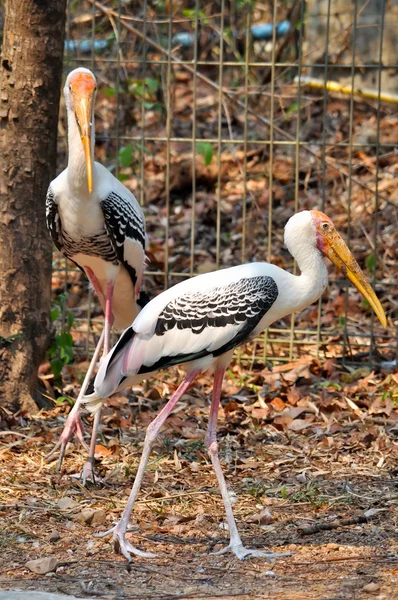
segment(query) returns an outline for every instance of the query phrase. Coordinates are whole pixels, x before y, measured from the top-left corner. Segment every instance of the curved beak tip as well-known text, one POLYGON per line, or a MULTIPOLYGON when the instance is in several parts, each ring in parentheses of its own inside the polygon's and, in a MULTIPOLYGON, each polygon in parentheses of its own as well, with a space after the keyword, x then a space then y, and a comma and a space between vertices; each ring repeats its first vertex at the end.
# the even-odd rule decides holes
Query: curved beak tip
POLYGON ((388 325, 386 316, 383 309, 382 313, 378 316, 378 317, 381 323, 384 328, 387 328, 388 325))
POLYGON ((383 308, 379 300, 367 279, 354 258, 351 252, 341 237, 336 233, 333 240, 329 242, 327 249, 325 253, 330 259, 346 276, 354 285, 357 289, 368 302, 370 306, 378 318, 383 327, 387 327, 387 319, 383 308))

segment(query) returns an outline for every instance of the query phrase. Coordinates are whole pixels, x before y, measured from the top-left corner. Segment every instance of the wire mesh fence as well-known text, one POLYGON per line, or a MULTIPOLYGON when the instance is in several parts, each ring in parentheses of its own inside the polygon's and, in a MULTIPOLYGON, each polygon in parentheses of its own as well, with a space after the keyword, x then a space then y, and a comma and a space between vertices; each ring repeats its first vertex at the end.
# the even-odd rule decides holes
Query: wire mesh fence
MULTIPOLYGON (((304 0, 274 2, 177 0, 88 2, 69 2, 65 48, 65 73, 80 65, 93 69, 98 81, 96 116, 96 158, 115 173, 142 203, 147 220, 149 266, 144 285, 150 296, 189 276, 254 260, 267 260, 294 271, 295 266, 283 243, 283 227, 290 216, 299 209, 316 208, 326 211, 346 237, 361 265, 366 269, 389 316, 390 329, 382 331, 366 306, 358 306, 358 297, 334 271, 330 271, 331 287, 318 303, 302 313, 279 321, 254 343, 239 352, 238 357, 253 364, 267 360, 289 361, 304 353, 325 356, 353 356, 371 361, 378 355, 393 362, 398 354, 397 276, 396 233, 398 197, 397 167, 398 120, 397 1, 371 0, 353 2, 304 0)), ((82 277, 58 254, 54 255, 54 296, 64 288, 69 292, 68 305, 75 315, 75 342, 77 351, 88 353, 102 324, 101 310, 82 277)), ((61 111, 58 169, 66 164, 65 117, 61 111)))

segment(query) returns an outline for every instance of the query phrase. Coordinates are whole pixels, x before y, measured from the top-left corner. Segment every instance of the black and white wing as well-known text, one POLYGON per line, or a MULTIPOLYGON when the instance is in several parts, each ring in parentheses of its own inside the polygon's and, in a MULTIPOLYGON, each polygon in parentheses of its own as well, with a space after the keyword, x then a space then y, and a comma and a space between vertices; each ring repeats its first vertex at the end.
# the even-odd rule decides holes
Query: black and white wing
MULTIPOLYGON (((124 363, 123 374, 127 375, 150 372, 157 369, 198 359, 210 355, 216 357, 236 347, 250 338, 263 317, 271 308, 278 296, 278 286, 271 276, 254 276, 242 278, 235 282, 213 287, 211 290, 186 292, 171 299, 158 315, 154 332, 149 340, 139 335, 134 339, 124 363)), ((151 303, 145 308, 148 310, 151 303)))
POLYGON ((50 186, 48 189, 46 197, 46 219, 47 227, 51 235, 54 244, 58 250, 62 252, 62 239, 60 219, 58 210, 58 206, 55 200, 54 194, 50 186))
POLYGON ((84 272, 81 266, 72 259, 69 250, 68 237, 66 243, 63 235, 60 217, 58 209, 58 205, 55 200, 55 196, 50 186, 48 189, 46 197, 46 219, 47 227, 49 230, 54 244, 57 249, 64 254, 69 261, 73 263, 83 272, 84 272))
POLYGON ((141 274, 145 253, 145 221, 142 213, 137 204, 137 208, 127 199, 112 191, 100 204, 104 217, 106 230, 111 241, 118 260, 126 268, 135 286, 137 279, 137 271, 141 274))
POLYGON ((278 296, 278 286, 272 277, 262 275, 242 278, 234 282, 215 286, 202 292, 196 290, 174 295, 159 313, 156 307, 163 294, 170 294, 173 288, 162 294, 150 302, 144 309, 147 313, 152 313, 157 325, 151 333, 137 333, 134 329, 134 324, 125 330, 117 343, 102 362, 94 384, 96 392, 100 397, 109 397, 128 377, 153 372, 162 368, 197 360, 209 356, 220 356, 247 340, 252 336, 264 315, 270 310, 278 296))

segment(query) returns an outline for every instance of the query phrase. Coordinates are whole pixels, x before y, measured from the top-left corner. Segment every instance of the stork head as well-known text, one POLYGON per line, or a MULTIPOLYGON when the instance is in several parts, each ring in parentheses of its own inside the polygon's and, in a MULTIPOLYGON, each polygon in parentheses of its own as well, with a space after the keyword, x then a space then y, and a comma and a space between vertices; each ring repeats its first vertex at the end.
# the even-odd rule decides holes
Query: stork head
POLYGON ((86 164, 88 183, 88 190, 91 195, 93 186, 93 165, 92 142, 92 131, 94 115, 94 104, 97 86, 95 77, 91 71, 85 68, 78 68, 69 73, 65 83, 64 92, 67 108, 72 111, 75 117, 84 149, 86 164))
POLYGON ((315 210, 298 212, 287 222, 285 229, 285 243, 292 255, 295 256, 294 250, 299 247, 301 251, 310 253, 312 248, 316 248, 330 259, 337 267, 355 286, 362 295, 369 303, 383 326, 387 326, 386 316, 380 302, 354 257, 346 244, 336 229, 330 218, 322 212, 315 210))
POLYGON ((380 302, 357 262, 346 244, 336 229, 331 219, 321 212, 313 209, 311 212, 312 221, 315 227, 316 233, 317 248, 331 260, 337 267, 355 286, 362 295, 368 302, 374 311, 383 326, 387 326, 386 316, 380 302))

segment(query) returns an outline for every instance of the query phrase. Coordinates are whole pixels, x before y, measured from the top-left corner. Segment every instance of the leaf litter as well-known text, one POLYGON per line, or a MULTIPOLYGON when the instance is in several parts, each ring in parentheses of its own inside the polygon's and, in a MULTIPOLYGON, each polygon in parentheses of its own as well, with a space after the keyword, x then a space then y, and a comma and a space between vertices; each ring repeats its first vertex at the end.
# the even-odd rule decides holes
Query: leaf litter
MULTIPOLYGON (((105 594, 116 599, 122 589, 124 598, 216 597, 321 598, 336 593, 358 595, 370 582, 379 584, 382 595, 393 598, 398 570, 397 489, 398 409, 387 401, 398 393, 397 378, 377 371, 346 383, 337 362, 324 364, 308 355, 293 363, 248 373, 237 361, 230 366, 235 378, 226 377, 219 416, 218 435, 224 472, 233 495, 234 511, 245 544, 280 551, 292 551, 292 555, 269 564, 257 559, 241 563, 233 557, 211 555, 228 540, 223 530, 224 513, 216 482, 204 445, 212 381, 208 375, 201 376, 166 423, 152 454, 131 523, 131 534, 138 546, 158 553, 154 560, 134 559, 128 575, 123 557, 115 555, 109 539, 95 538, 92 533, 109 528, 122 514, 139 460, 146 427, 181 378, 181 369, 173 369, 138 387, 105 402, 101 435, 96 448, 97 473, 105 482, 85 488, 70 476, 83 468, 84 452, 77 442, 69 445, 61 477, 56 471, 56 461, 46 465, 42 458, 59 436, 68 407, 67 403, 29 418, 22 415, 15 417, 7 436, 0 436, 1 454, 0 518, 2 522, 1 587, 35 588, 63 592, 105 594)), ((90 431, 91 417, 84 416, 86 430, 90 431)))
MULTIPOLYGON (((374 353, 373 368, 341 361, 345 324, 349 327, 348 349, 357 363, 369 359, 369 351, 357 354, 370 327, 370 311, 351 290, 347 301, 335 272, 330 272, 332 284, 322 297, 320 354, 305 333, 296 339, 292 360, 289 340, 281 341, 280 333, 269 332, 268 343, 275 363, 263 362, 265 339, 256 340, 238 353, 225 379, 218 428, 222 466, 233 497, 237 524, 246 545, 293 553, 269 565, 258 558, 241 563, 235 557, 210 554, 227 542, 222 503, 204 444, 212 382, 208 374, 200 377, 166 423, 153 452, 131 522, 134 543, 159 555, 153 560, 134 559, 128 574, 124 558, 114 554, 109 538, 94 538, 93 532, 109 528, 122 514, 137 467, 147 426, 181 380, 182 370, 175 368, 106 401, 95 455, 100 484, 85 489, 72 475, 81 471, 85 456, 76 439, 68 446, 62 476, 56 472, 56 461, 46 465, 43 458, 57 440, 87 367, 87 313, 91 318, 91 335, 102 329, 102 311, 82 275, 55 253, 52 286, 54 303, 67 286, 67 309, 73 316, 74 358, 62 369, 62 388, 54 380, 49 361, 40 368, 40 384, 51 407, 33 416, 0 412, 0 587, 42 590, 119 599, 239 598, 243 599, 395 598, 398 580, 397 462, 398 446, 398 381, 391 329, 387 335, 375 324, 373 338, 381 354, 374 353), (391 372, 379 367, 384 360, 391 372)), ((239 143, 245 127, 242 111, 232 101, 223 106, 221 137, 232 141, 221 146, 204 141, 192 152, 192 143, 171 141, 168 168, 166 142, 146 140, 143 156, 135 142, 119 148, 113 130, 129 138, 141 136, 144 123, 146 138, 166 136, 166 116, 156 103, 165 94, 163 75, 154 61, 147 65, 147 110, 141 111, 139 83, 121 77, 117 103, 110 84, 115 75, 105 62, 97 64, 99 85, 95 128, 107 138, 96 147, 97 159, 111 167, 118 160, 122 182, 143 200, 149 237, 147 291, 154 295, 163 288, 166 263, 170 272, 169 286, 187 276, 253 260, 268 260, 291 271, 294 263, 283 244, 283 227, 295 208, 294 191, 297 177, 299 209, 317 207, 326 198, 325 210, 344 234, 347 230, 347 209, 351 210, 350 245, 360 265, 372 276, 377 268, 378 290, 392 326, 397 324, 397 305, 393 291, 396 284, 397 244, 396 209, 398 204, 397 154, 382 146, 396 139, 397 120, 391 106, 356 100, 352 126, 355 147, 349 172, 349 148, 339 143, 348 141, 350 129, 350 99, 329 96, 324 116, 322 93, 303 91, 299 138, 310 147, 320 141, 324 118, 327 164, 323 178, 321 150, 316 157, 305 149, 275 144, 272 160, 267 146, 253 142, 269 138, 269 130, 251 112, 247 115, 248 143, 239 143), (272 201, 272 240, 268 240, 268 213, 272 201), (372 144, 379 128, 381 146, 378 156, 372 144), (376 181, 380 199, 376 211, 374 199, 376 181), (373 223, 377 217, 378 231, 374 236, 373 223), (217 243, 218 221, 222 235, 217 243)), ((171 138, 190 137, 193 100, 193 76, 178 65, 171 66, 171 138)), ((218 138, 218 92, 202 82, 196 94, 196 139, 218 138)), ((297 133, 290 100, 298 94, 294 85, 276 77, 274 120, 289 136, 297 133)), ((269 88, 258 84, 258 73, 250 71, 248 108, 264 116, 270 113, 269 88)), ((310 306, 293 320, 302 330, 316 329, 318 307, 310 306)), ((71 13, 73 34, 78 35, 93 14, 77 9, 71 13)), ((137 50, 123 26, 119 37, 126 58, 137 50)), ((113 34, 109 18, 97 12, 98 30, 113 34)), ((244 88, 226 80, 223 86, 238 97, 244 88)), ((65 142, 59 141, 59 166, 65 161, 65 142)), ((290 332, 290 317, 275 325, 290 332)), ((93 422, 86 413, 83 418, 88 433, 93 422)), ((59 129, 66 130, 62 115, 59 129)), ((209 28, 203 20, 202 35, 209 28)))

